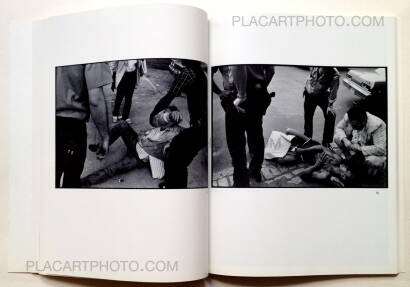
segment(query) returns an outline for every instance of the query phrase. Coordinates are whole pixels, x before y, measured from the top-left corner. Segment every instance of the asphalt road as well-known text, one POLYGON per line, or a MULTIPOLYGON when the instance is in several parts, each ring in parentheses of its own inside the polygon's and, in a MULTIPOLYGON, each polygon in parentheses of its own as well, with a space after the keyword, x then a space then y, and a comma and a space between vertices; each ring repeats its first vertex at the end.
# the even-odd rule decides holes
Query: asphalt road
MULTIPOLYGON (((303 118, 303 99, 302 94, 305 84, 310 72, 306 69, 290 66, 277 66, 275 74, 268 88, 269 92, 275 91, 276 95, 266 113, 263 124, 265 144, 272 130, 282 131, 283 133, 288 128, 292 128, 303 132, 304 119, 303 118)), ((212 138, 213 146, 213 172, 215 173, 225 169, 231 166, 231 159, 226 145, 225 128, 225 115, 217 95, 213 94, 212 99, 212 109, 213 115, 212 119, 213 127, 213 134, 212 138)), ((346 71, 339 71, 341 75, 337 101, 335 102, 336 116, 336 124, 340 121, 350 106, 352 102, 358 99, 341 81, 345 77, 346 71)), ((321 109, 318 107, 315 114, 314 121, 314 125, 313 138, 321 142, 323 133, 324 119, 321 109)), ((216 83, 222 88, 222 79, 219 71, 215 76, 216 83)))

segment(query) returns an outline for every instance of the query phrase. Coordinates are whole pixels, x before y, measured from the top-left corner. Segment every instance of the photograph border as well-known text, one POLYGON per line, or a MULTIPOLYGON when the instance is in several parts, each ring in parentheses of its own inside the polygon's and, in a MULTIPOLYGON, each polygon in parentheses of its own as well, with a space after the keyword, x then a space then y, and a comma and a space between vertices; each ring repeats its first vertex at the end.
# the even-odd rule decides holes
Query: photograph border
MULTIPOLYGON (((209 189, 209 173, 207 176, 207 185, 203 187, 196 187, 176 188, 178 189, 171 188, 149 187, 59 187, 55 186, 56 178, 56 171, 57 149, 56 117, 56 112, 57 80, 57 71, 56 71, 58 67, 66 67, 71 66, 91 64, 104 63, 112 61, 142 60, 170 60, 175 59, 196 61, 206 65, 208 74, 209 64, 198 60, 193 59, 181 58, 167 58, 161 57, 157 58, 153 57, 147 58, 131 58, 123 59, 109 60, 94 62, 83 63, 62 65, 60 66, 54 66, 54 94, 53 98, 54 102, 54 131, 53 129, 54 137, 54 169, 53 174, 54 190, 62 190, 66 189, 71 190, 129 190, 133 189, 138 190, 188 190, 209 189)), ((207 174, 209 172, 209 160, 205 169, 207 174)), ((209 142, 208 140, 206 147, 208 154, 209 152, 209 142)), ((207 84, 207 96, 209 93, 209 88, 207 84)), ((209 118, 209 110, 207 107, 207 115, 209 118)), ((206 76, 209 82, 209 75, 206 76)), ((206 157, 208 160, 209 156, 206 157)), ((205 102, 208 103, 208 101, 205 102)), ((209 139, 209 133, 208 136, 209 139)))
MULTIPOLYGON (((259 186, 239 187, 227 186, 222 187, 213 185, 214 169, 213 160, 214 162, 213 153, 214 149, 213 142, 213 136, 214 126, 213 117, 214 113, 213 108, 213 95, 212 84, 211 87, 211 105, 210 109, 211 123, 211 163, 210 161, 211 179, 210 188, 223 189, 302 189, 356 189, 380 189, 385 190, 389 188, 389 121, 388 123, 389 115, 389 87, 388 66, 351 66, 313 65, 280 64, 263 63, 259 65, 272 65, 276 67, 304 67, 308 68, 313 67, 323 67, 348 68, 384 68, 386 72, 386 169, 387 173, 385 186, 381 187, 364 187, 360 186, 356 187, 333 187, 319 186, 315 187, 291 186, 285 186, 281 187, 273 186, 259 186)), ((243 65, 254 65, 249 63, 244 64, 236 64, 220 65, 210 66, 211 70, 216 67, 221 67, 243 65)), ((210 76, 209 74, 209 80, 213 81, 212 71, 210 76)))

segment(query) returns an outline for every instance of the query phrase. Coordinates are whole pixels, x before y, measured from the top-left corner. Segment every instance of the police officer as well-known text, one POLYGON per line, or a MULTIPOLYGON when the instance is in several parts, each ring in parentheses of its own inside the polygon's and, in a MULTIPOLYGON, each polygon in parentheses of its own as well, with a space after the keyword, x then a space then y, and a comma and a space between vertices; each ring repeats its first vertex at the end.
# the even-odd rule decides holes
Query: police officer
POLYGON ((214 89, 214 92, 220 95, 222 105, 225 111, 225 120, 227 144, 232 160, 234 171, 233 177, 234 187, 249 187, 249 179, 252 178, 257 182, 261 182, 261 169, 263 161, 264 149, 263 124, 263 117, 271 101, 271 96, 268 91, 267 88, 272 79, 275 71, 273 65, 235 65, 237 66, 224 67, 221 71, 224 79, 231 79, 233 84, 224 85, 224 91, 214 89), (247 166, 246 145, 247 143, 251 157, 249 167, 247 166), (225 87, 229 87, 228 92, 225 87))

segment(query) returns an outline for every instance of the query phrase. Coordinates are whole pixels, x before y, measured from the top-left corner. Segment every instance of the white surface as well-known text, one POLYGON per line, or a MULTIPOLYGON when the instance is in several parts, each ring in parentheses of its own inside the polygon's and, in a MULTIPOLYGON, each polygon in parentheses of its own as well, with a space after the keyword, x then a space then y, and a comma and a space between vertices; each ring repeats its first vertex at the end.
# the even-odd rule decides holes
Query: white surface
POLYGON ((242 189, 238 190, 218 188, 210 192, 210 273, 241 276, 270 276, 340 274, 387 274, 398 273, 398 236, 397 222, 398 218, 397 199, 397 111, 395 18, 385 18, 382 27, 245 27, 232 25, 232 17, 228 15, 217 21, 210 21, 210 56, 211 66, 235 64, 263 64, 388 67, 388 134, 389 152, 388 189, 328 189, 304 188, 242 189))
MULTIPOLYGON (((256 11, 268 13, 306 13, 315 14, 322 13, 333 14, 337 13, 346 14, 373 14, 396 15, 400 16, 399 27, 399 66, 400 112, 402 120, 409 113, 410 93, 407 87, 410 76, 409 65, 410 67, 410 32, 409 2, 405 0, 379 1, 369 0, 357 1, 353 0, 339 1, 310 0, 308 5, 305 0, 283 1, 242 1, 232 0, 228 1, 210 0, 206 1, 192 0, 164 0, 160 2, 175 2, 193 5, 205 8, 210 16, 220 15, 233 10, 245 13, 256 11)), ((7 162, 9 146, 6 141, 0 141, 1 152, 1 171, 0 176, 3 192, 0 192, 0 259, 0 285, 9 286, 150 286, 152 285, 95 280, 36 276, 28 274, 6 274, 6 260, 8 251, 6 243, 7 235, 7 209, 9 197, 7 191, 9 184, 7 177, 7 162)), ((398 276, 363 276, 359 277, 343 276, 321 276, 290 278, 265 278, 257 279, 245 278, 213 277, 206 282, 215 286, 349 286, 410 286, 410 273, 405 273, 398 276)), ((1 1, 0 16, 0 37, 5 40, 7 36, 8 23, 13 19, 28 19, 99 8, 116 5, 128 5, 148 1, 124 0, 113 1, 109 0, 78 0, 66 1, 44 0, 35 1, 17 0, 13 1, 1 1)), ((3 103, 9 103, 8 93, 11 85, 9 81, 9 62, 10 52, 7 47, 7 41, 1 41, 0 65, 1 73, 0 79, 3 103)), ((408 123, 400 127, 400 138, 401 148, 409 145, 408 123)), ((408 213, 402 215, 406 243, 409 243, 410 233, 410 219, 408 213)), ((4 134, 8 131, 6 104, 3 104, 0 117, 4 134)), ((407 249, 401 249, 402 254, 407 264, 406 271, 410 271, 410 255, 407 249)), ((400 173, 404 175, 404 163, 409 161, 410 155, 401 153, 402 157, 400 173)), ((406 210, 410 210, 410 202, 408 197, 401 199, 406 210)), ((406 186, 410 183, 408 178, 402 176, 401 185, 406 186)), ((203 286, 203 280, 185 285, 190 286, 203 286)))
POLYGON ((9 146, 10 148, 9 153, 15 156, 9 160, 9 175, 10 185, 13 186, 13 192, 10 192, 10 199, 11 207, 9 211, 9 221, 15 223, 10 225, 9 234, 9 238, 14 238, 14 240, 9 240, 9 249, 8 258, 9 266, 14 266, 15 270, 23 270, 25 266, 25 260, 37 260, 38 234, 37 198, 31 188, 33 186, 32 177, 34 168, 32 158, 33 131, 32 126, 32 78, 31 73, 21 73, 22 70, 32 71, 32 27, 31 22, 16 24, 12 29, 14 32, 11 39, 10 46, 18 48, 12 50, 10 61, 19 64, 11 67, 10 74, 12 88, 9 93, 13 95, 10 99, 9 118, 13 127, 10 131, 9 146), (28 120, 27 122, 21 121, 21 115, 24 115, 28 120), (18 254, 24 254, 24 256, 15 256, 18 254), (17 110, 21 110, 21 113, 16 113, 17 110))
MULTIPOLYGON (((137 261, 144 267, 145 262, 158 260, 178 263, 178 270, 165 272, 147 270, 136 272, 129 270, 118 272, 105 269, 92 272, 83 270, 79 272, 50 270, 41 273, 70 276, 115 279, 119 280, 168 282, 194 280, 206 277, 208 270, 208 210, 207 189, 185 190, 148 190, 126 189, 85 190, 77 189, 66 190, 54 188, 55 154, 55 122, 55 66, 133 58, 185 58, 208 62, 208 29, 206 13, 198 9, 165 5, 134 8, 119 8, 53 18, 33 23, 33 128, 35 137, 33 148, 35 167, 33 185, 26 187, 32 198, 39 198, 39 238, 32 253, 38 253, 39 267, 52 262, 95 261, 137 261), (135 29, 124 29, 124 27, 135 27, 135 29)), ((27 238, 25 232, 10 238, 19 259, 23 259, 10 269, 16 271, 26 271, 25 260, 30 260, 18 246, 22 242, 16 239, 25 238, 31 244, 37 237, 27 238)), ((19 205, 15 210, 20 211, 22 217, 31 218, 37 213, 29 213, 19 205)), ((14 178, 21 179, 21 174, 16 173, 14 178)), ((19 222, 14 223, 19 227, 19 222)))

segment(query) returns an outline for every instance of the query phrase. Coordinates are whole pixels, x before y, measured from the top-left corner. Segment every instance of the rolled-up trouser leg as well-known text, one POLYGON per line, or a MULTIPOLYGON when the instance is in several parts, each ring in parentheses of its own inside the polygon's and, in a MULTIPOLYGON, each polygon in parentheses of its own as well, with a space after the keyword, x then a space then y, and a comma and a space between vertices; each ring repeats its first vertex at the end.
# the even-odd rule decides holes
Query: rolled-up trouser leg
POLYGON ((115 175, 129 171, 139 167, 137 160, 134 156, 126 155, 123 159, 93 173, 81 179, 81 184, 83 187, 87 187, 104 182, 109 179, 115 175))

